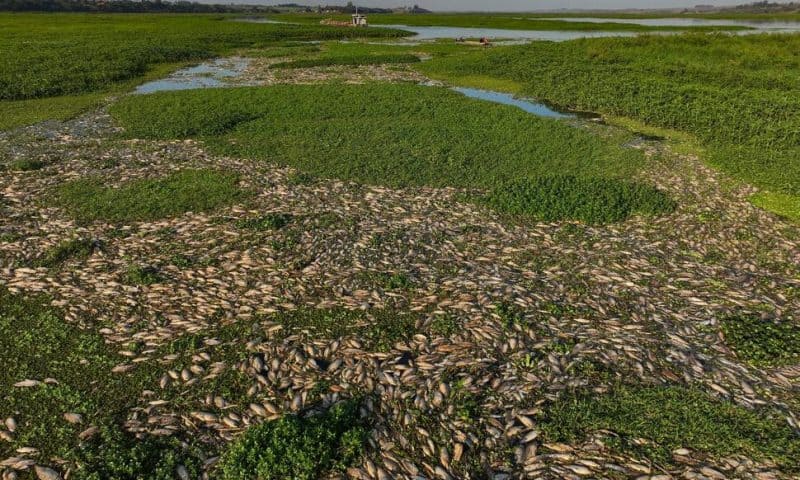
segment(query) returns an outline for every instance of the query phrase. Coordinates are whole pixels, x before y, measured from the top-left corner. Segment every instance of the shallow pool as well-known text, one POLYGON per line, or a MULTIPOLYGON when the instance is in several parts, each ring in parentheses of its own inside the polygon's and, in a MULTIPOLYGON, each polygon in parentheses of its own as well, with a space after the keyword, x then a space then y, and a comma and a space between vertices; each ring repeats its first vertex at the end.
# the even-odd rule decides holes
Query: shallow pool
POLYGON ((716 26, 732 26, 747 27, 753 29, 752 31, 744 31, 736 33, 789 32, 795 32, 800 31, 800 22, 787 21, 753 20, 714 19, 692 18, 666 18, 644 19, 616 18, 584 17, 575 17, 541 18, 534 17, 530 20, 553 20, 569 22, 604 23, 616 23, 635 24, 656 27, 676 27, 677 29, 691 27, 716 26))
POLYGON ((167 78, 145 83, 136 88, 134 94, 144 94, 162 91, 169 91, 232 86, 241 84, 232 81, 242 75, 249 62, 246 58, 227 58, 225 59, 218 59, 195 66, 176 71, 167 78))
POLYGON ((502 39, 531 41, 535 40, 558 41, 564 41, 582 38, 613 37, 626 36, 635 36, 636 32, 581 31, 554 31, 522 30, 462 27, 427 26, 387 25, 372 25, 373 27, 399 29, 415 33, 412 40, 431 40, 443 38, 475 38, 486 37, 493 40, 502 39))
POLYGON ((479 89, 459 87, 453 87, 452 89, 468 97, 479 99, 501 104, 514 106, 537 116, 551 118, 575 118, 579 116, 574 113, 559 111, 555 110, 549 106, 532 100, 526 100, 515 98, 513 95, 504 93, 479 89))

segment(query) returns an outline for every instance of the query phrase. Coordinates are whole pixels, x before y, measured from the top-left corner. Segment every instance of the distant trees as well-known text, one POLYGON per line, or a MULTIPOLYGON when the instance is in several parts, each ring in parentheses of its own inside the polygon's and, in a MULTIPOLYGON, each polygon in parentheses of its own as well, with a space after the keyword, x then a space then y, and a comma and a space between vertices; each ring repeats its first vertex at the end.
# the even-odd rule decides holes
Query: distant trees
POLYGON ((735 6, 736 7, 730 7, 730 10, 741 12, 754 13, 778 13, 795 12, 800 10, 800 3, 793 2, 783 3, 763 1, 748 4, 735 6))
POLYGON ((237 12, 275 12, 274 8, 254 5, 211 5, 182 0, 174 1, 150 0, 0 0, 0 11, 34 11, 57 12, 119 12, 123 13, 150 12, 183 13, 214 13, 237 12))
POLYGON ((766 1, 759 1, 755 2, 733 6, 722 6, 718 7, 713 5, 698 5, 691 9, 684 10, 688 13, 722 13, 729 12, 738 13, 771 14, 792 13, 800 11, 800 3, 794 2, 783 3, 766 1))
MULTIPOLYGON (((258 5, 236 4, 203 4, 185 0, 170 1, 166 0, 0 0, 0 11, 34 11, 57 12, 147 12, 156 13, 160 12, 173 13, 277 13, 287 10, 306 12, 313 12, 312 8, 294 3, 279 4, 273 7, 258 5)), ((358 11, 364 13, 431 13, 417 5, 398 9, 374 8, 358 5, 358 11)), ((320 6, 315 10, 322 12, 354 13, 356 9, 355 3, 351 1, 345 6, 320 6)), ((249 0, 238 0, 244 2, 249 0)))

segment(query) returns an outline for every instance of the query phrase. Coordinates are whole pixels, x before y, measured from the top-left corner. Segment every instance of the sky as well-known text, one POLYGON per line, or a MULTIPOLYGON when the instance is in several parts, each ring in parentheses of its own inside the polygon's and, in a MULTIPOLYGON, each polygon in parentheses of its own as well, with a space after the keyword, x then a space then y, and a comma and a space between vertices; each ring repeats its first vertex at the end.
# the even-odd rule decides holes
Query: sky
MULTIPOLYGON (((751 2, 753 0, 354 0, 356 4, 373 7, 393 7, 417 4, 421 7, 436 11, 524 11, 570 9, 604 9, 637 8, 643 9, 654 8, 674 8, 691 7, 698 4, 709 5, 734 5, 751 2)), ((261 4, 266 5, 285 3, 295 3, 313 6, 321 4, 346 4, 347 0, 314 0, 310 1, 298 0, 237 0, 233 3, 261 4)), ((224 0, 203 0, 203 3, 230 3, 224 0)))

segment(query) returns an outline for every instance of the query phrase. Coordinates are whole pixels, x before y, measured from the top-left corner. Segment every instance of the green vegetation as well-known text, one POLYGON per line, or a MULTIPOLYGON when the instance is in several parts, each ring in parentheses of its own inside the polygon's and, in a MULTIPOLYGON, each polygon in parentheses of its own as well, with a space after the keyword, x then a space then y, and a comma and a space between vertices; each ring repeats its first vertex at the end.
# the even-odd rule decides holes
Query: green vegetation
POLYGON ((170 63, 160 64, 149 69, 145 74, 114 85, 105 90, 91 93, 20 100, 0 101, 0 130, 5 130, 49 120, 65 121, 101 105, 109 95, 124 93, 138 84, 165 76, 176 69, 186 66, 186 62, 174 62, 170 63))
MULTIPOLYGON (((399 36, 402 32, 386 29, 344 29, 332 27, 300 25, 258 24, 231 21, 232 16, 219 15, 119 14, 0 14, 0 131, 51 119, 66 120, 101 104, 108 95, 121 93, 146 80, 163 76, 170 70, 186 63, 233 53, 237 49, 258 49, 274 45, 295 45, 291 42, 359 37, 382 38, 399 36)), ((295 49, 311 51, 320 47, 306 45, 295 49)))
POLYGON ((287 183, 292 186, 304 186, 313 184, 315 180, 314 176, 306 172, 294 171, 287 176, 287 183))
POLYGON ((800 327, 791 321, 779 322, 772 320, 764 320, 755 315, 740 315, 723 319, 721 323, 726 342, 736 353, 741 358, 746 361, 759 366, 776 366, 800 363, 800 327))
POLYGON ((389 290, 409 290, 414 286, 414 282, 404 273, 385 273, 385 272, 378 275, 379 283, 385 288, 389 290))
POLYGON ((431 332, 439 336, 450 337, 463 331, 463 322, 453 315, 437 315, 431 320, 430 327, 431 332))
MULTIPOLYGON (((617 146, 626 142, 624 137, 607 139, 556 120, 538 118, 512 107, 471 99, 445 89, 402 84, 377 83, 364 85, 285 85, 266 88, 246 88, 205 91, 167 92, 123 99, 112 108, 112 113, 126 128, 127 136, 150 138, 204 137, 212 148, 223 154, 268 160, 323 176, 391 186, 442 186, 496 188, 510 181, 532 180, 556 172, 583 178, 623 178, 632 176, 644 162, 642 153, 617 146)), ((629 212, 658 213, 668 202, 653 190, 599 181, 592 187, 599 199, 622 193, 629 212)), ((513 196, 496 193, 491 205, 507 212, 517 208, 504 202, 520 201, 513 196)), ((619 219, 622 208, 614 202, 611 213, 594 212, 594 217, 619 219)), ((562 188, 574 187, 585 193, 585 182, 563 183, 562 188)), ((561 211, 559 218, 571 212, 561 211)), ((594 208, 602 210, 598 201, 594 208)), ((516 213, 532 213, 526 209, 516 213)))
POLYGON ((344 56, 315 58, 297 60, 282 62, 272 65, 272 68, 305 68, 325 66, 345 66, 368 65, 393 64, 406 63, 415 63, 420 61, 419 57, 411 54, 384 54, 379 55, 344 56))
POLYGON ((280 230, 288 224, 292 219, 292 215, 281 213, 271 213, 260 217, 252 218, 247 218, 237 221, 236 226, 239 228, 256 231, 280 230))
POLYGON ((43 169, 45 165, 42 161, 25 159, 21 159, 11 162, 9 165, 10 170, 15 171, 31 171, 43 169))
POLYGON ((73 259, 78 259, 80 260, 88 258, 93 252, 101 246, 99 242, 88 238, 76 238, 70 240, 64 241, 47 250, 42 257, 35 262, 35 265, 50 268, 59 266, 67 261, 73 259))
POLYGON ((369 348, 379 351, 386 351, 393 347, 395 343, 409 339, 416 331, 415 327, 418 316, 388 308, 385 309, 365 311, 361 310, 331 309, 301 309, 276 315, 273 320, 281 323, 288 333, 298 333, 303 332, 317 338, 329 338, 333 339, 351 336, 355 337, 369 348))
POLYGON ((355 399, 337 404, 324 413, 305 416, 287 416, 277 420, 252 426, 239 438, 230 444, 222 456, 219 468, 222 480, 247 480, 255 478, 263 480, 276 480, 290 478, 300 480, 315 480, 330 471, 343 471, 361 456, 368 436, 367 424, 359 413, 359 404, 355 399))
POLYGON ((186 170, 173 173, 163 178, 135 180, 115 188, 106 186, 101 179, 89 179, 73 181, 62 186, 57 190, 56 201, 80 222, 89 222, 99 220, 118 223, 136 221, 153 220, 177 215, 187 212, 203 212, 234 203, 245 198, 248 193, 238 188, 238 175, 210 170, 186 170))
POLYGON ((158 269, 152 266, 130 265, 126 275, 127 284, 147 286, 162 282, 163 280, 158 269))
POLYGON ((791 73, 800 67, 800 60, 792 53, 800 44, 800 36, 770 35, 735 36, 721 35, 682 35, 623 38, 587 39, 560 43, 538 42, 527 45, 494 49, 489 53, 445 56, 420 65, 421 69, 434 76, 454 80, 479 76, 508 80, 523 85, 523 93, 576 109, 630 117, 648 124, 680 130, 692 134, 706 146, 709 161, 733 176, 774 192, 795 196, 800 195, 800 146, 800 107, 794 100, 800 93, 798 85, 791 73))
POLYGON ((355 37, 396 37, 400 32, 384 29, 341 29, 316 25, 260 24, 230 21, 231 16, 209 15, 150 15, 146 14, 112 15, 65 14, 59 15, 27 14, 1 14, 0 19, 0 56, 3 60, 3 67, 0 71, 0 100, 16 100, 83 93, 107 89, 119 82, 142 76, 153 66, 161 63, 196 60, 226 53, 236 48, 257 47, 276 41, 301 40, 318 40, 355 37))
POLYGON ((679 448, 687 448, 716 456, 743 454, 759 459, 770 459, 788 471, 800 471, 800 436, 780 418, 772 418, 764 413, 750 410, 727 401, 718 401, 695 389, 671 386, 647 387, 620 387, 607 394, 585 393, 567 394, 546 408, 541 426, 549 441, 582 441, 589 433, 605 430, 615 433, 619 448, 635 452, 662 465, 671 464, 671 452, 679 448), (633 442, 639 438, 647 439, 650 443, 633 442))
POLYGON ((66 120, 99 104, 106 94, 100 93, 64 96, 40 99, 9 101, 0 101, 0 131, 49 120, 66 120))
POLYGON ((66 324, 58 311, 47 306, 45 299, 28 299, 0 290, 0 335, 5 339, 0 344, 0 362, 4 367, 0 372, 0 418, 14 417, 18 425, 11 442, 0 442, 0 456, 7 458, 14 456, 17 448, 35 445, 45 465, 53 458, 60 458, 73 465, 71 478, 94 480, 113 478, 124 480, 143 479, 171 480, 178 465, 184 465, 189 473, 195 476, 200 472, 196 452, 180 444, 178 439, 136 438, 122 430, 125 414, 145 384, 152 380, 152 373, 143 368, 129 377, 112 373, 111 369, 123 360, 106 344, 100 335, 66 324), (29 387, 14 387, 16 383, 25 380, 41 381, 48 378, 58 380, 29 387), (97 434, 81 442, 77 435, 91 426, 97 427, 97 434), (80 416, 81 424, 70 423, 63 416, 67 413, 80 416))
POLYGON ((654 215, 669 213, 675 209, 675 202, 662 192, 652 187, 622 180, 568 176, 550 176, 528 181, 514 181, 496 188, 485 198, 485 202, 499 211, 516 215, 522 215, 545 221, 557 221, 567 219, 575 219, 588 223, 605 223, 621 221, 633 214, 654 215))
POLYGON ((467 98, 446 89, 400 84, 373 83, 364 85, 282 85, 264 88, 238 88, 201 91, 168 92, 125 98, 112 107, 112 113, 124 126, 129 137, 162 139, 204 137, 220 152, 288 164, 316 175, 394 186, 432 185, 437 186, 492 186, 503 180, 536 176, 555 171, 585 175, 629 176, 644 162, 640 153, 613 146, 598 137, 555 120, 540 119, 515 108, 467 98))
MULTIPOLYGON (((437 26, 460 27, 491 28, 495 29, 563 31, 604 31, 627 32, 670 31, 684 30, 699 31, 713 31, 742 30, 748 28, 735 26, 703 26, 682 28, 651 26, 623 23, 606 22, 602 23, 588 22, 569 22, 539 18, 527 18, 519 14, 470 14, 458 13, 456 14, 370 14, 369 19, 370 23, 378 25, 437 26)), ((348 15, 286 14, 270 16, 281 21, 294 22, 305 24, 318 24, 322 19, 332 18, 342 21, 350 20, 348 15)))
POLYGON ((775 213, 781 216, 795 221, 800 222, 800 195, 791 195, 783 193, 775 193, 762 191, 750 197, 750 201, 756 206, 775 213))

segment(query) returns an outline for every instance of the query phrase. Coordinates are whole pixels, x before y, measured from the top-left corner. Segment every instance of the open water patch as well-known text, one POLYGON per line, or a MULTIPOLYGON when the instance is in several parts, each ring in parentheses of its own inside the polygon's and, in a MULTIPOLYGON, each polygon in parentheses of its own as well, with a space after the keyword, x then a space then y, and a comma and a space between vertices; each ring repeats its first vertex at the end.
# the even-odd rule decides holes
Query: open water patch
POLYGON ((591 112, 571 111, 567 109, 562 109, 546 103, 532 99, 524 99, 518 98, 511 94, 488 90, 464 87, 451 87, 451 89, 460 93, 468 97, 506 105, 514 106, 523 110, 528 113, 541 117, 547 118, 566 119, 582 118, 583 119, 598 120, 602 116, 591 112))
POLYGON ((736 33, 744 34, 751 33, 787 33, 800 31, 800 22, 794 21, 772 20, 707 19, 703 18, 643 18, 639 19, 623 18, 589 17, 573 17, 541 18, 535 17, 530 20, 548 20, 568 22, 595 23, 599 24, 606 23, 618 23, 631 24, 654 27, 673 27, 680 29, 703 27, 742 27, 750 30, 742 30, 736 33))
POLYGON ((395 24, 397 25, 372 25, 372 27, 398 29, 415 33, 412 40, 427 40, 469 38, 487 38, 493 41, 506 40, 500 43, 514 42, 543 41, 563 41, 586 38, 630 36, 635 36, 638 32, 587 31, 531 30, 500 29, 473 27, 418 26, 417 26, 395 24))
POLYGON ((486 90, 472 88, 458 87, 453 87, 452 89, 468 97, 506 105, 514 106, 534 115, 549 118, 559 118, 563 119, 570 118, 576 118, 580 115, 572 112, 558 111, 543 103, 517 98, 510 94, 486 90))
POLYGON ((166 78, 145 83, 136 88, 134 94, 146 94, 161 91, 171 91, 207 88, 215 88, 244 85, 236 80, 242 76, 249 63, 249 59, 241 58, 220 58, 191 67, 176 71, 166 78))

